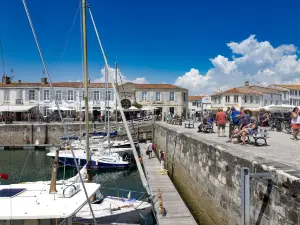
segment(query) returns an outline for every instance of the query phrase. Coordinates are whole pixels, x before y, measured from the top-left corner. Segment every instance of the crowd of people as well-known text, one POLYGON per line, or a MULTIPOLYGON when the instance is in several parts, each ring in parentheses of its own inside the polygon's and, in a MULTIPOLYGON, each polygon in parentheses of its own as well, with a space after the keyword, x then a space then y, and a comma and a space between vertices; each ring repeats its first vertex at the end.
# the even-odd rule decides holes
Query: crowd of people
MULTIPOLYGON (((223 109, 219 108, 215 116, 213 116, 205 111, 201 114, 199 114, 199 117, 202 118, 201 124, 197 127, 199 128, 198 132, 200 132, 200 128, 201 128, 206 124, 212 124, 215 122, 217 126, 217 133, 218 137, 225 136, 225 130, 226 124, 229 124, 229 138, 228 142, 231 142, 233 138, 239 137, 241 141, 241 144, 246 144, 246 135, 252 135, 256 133, 258 129, 258 126, 263 127, 269 127, 271 122, 271 113, 262 107, 257 115, 258 116, 254 116, 251 110, 241 107, 239 111, 234 107, 228 107, 226 111, 223 111, 223 109)), ((290 123, 292 127, 293 135, 293 140, 298 140, 298 135, 300 132, 300 123, 299 108, 295 107, 290 115, 290 123)))

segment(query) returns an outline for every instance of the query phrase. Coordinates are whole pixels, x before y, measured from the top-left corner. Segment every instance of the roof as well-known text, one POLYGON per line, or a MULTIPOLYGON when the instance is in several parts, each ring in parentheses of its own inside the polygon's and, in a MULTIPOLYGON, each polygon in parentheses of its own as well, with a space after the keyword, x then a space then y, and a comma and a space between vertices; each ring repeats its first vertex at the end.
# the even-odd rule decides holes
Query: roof
MULTIPOLYGON (((34 82, 36 83, 26 82, 22 83, 14 82, 10 83, 12 84, 6 84, 0 83, 0 87, 5 88, 5 87, 9 88, 16 87, 32 88, 45 87, 50 87, 50 85, 49 83, 45 84, 34 82)), ((55 87, 59 87, 76 88, 81 88, 83 87, 83 83, 81 82, 55 82, 57 83, 52 83, 52 86, 55 87)), ((89 83, 88 86, 90 88, 103 88, 105 87, 105 83, 89 83)), ((108 85, 110 89, 112 86, 110 83, 108 85)))
MULTIPOLYGON (((87 200, 81 184, 80 183, 81 190, 73 196, 69 198, 60 198, 55 194, 49 194, 50 185, 40 184, 34 183, 32 184, 23 184, 1 185, 0 189, 25 188, 25 191, 13 197, 0 197, 0 220, 19 220, 38 219, 61 218, 67 218, 73 215, 83 206, 87 203, 87 200)), ((86 183, 85 186, 89 197, 93 196, 101 186, 99 184, 91 183, 86 183)), ((56 185, 57 191, 63 186, 58 184, 56 185)))
POLYGON ((212 96, 215 96, 223 94, 251 94, 262 95, 262 93, 258 91, 256 91, 249 89, 244 88, 240 88, 234 87, 236 88, 232 88, 225 91, 213 94, 212 96))
POLYGON ((300 85, 285 84, 281 84, 283 85, 276 85, 280 87, 289 89, 300 90, 300 85))
POLYGON ((135 84, 136 88, 139 89, 183 89, 187 90, 187 89, 177 86, 170 84, 135 84))
POLYGON ((244 86, 241 88, 248 89, 249 89, 257 91, 264 93, 280 94, 280 90, 279 90, 275 88, 268 87, 262 86, 252 85, 250 86, 244 86))
POLYGON ((196 101, 200 100, 205 96, 188 96, 188 101, 196 101))

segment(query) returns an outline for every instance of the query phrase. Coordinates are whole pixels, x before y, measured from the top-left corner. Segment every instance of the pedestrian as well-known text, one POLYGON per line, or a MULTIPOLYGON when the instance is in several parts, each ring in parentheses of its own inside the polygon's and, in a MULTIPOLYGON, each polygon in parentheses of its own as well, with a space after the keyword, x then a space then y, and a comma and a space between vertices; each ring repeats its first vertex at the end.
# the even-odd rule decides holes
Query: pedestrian
MULTIPOLYGON (((235 107, 232 106, 230 112, 230 120, 229 129, 229 133, 230 134, 233 132, 235 125, 238 125, 239 119, 240 118, 235 117, 240 114, 239 111, 236 110, 235 107)), ((229 135, 229 141, 230 139, 230 135, 229 135)), ((228 111, 230 110, 227 110, 228 114, 229 113, 228 111)))
POLYGON ((159 150, 160 155, 161 169, 162 171, 164 168, 164 158, 165 156, 163 151, 159 150))
POLYGON ((297 107, 295 107, 292 112, 291 114, 292 120, 291 118, 291 122, 293 133, 293 140, 298 140, 298 137, 297 137, 299 133, 300 129, 300 123, 299 108, 297 107))
POLYGON ((147 149, 149 157, 150 160, 152 157, 152 152, 153 148, 152 150, 152 144, 151 140, 148 140, 147 149))
POLYGON ((225 128, 227 121, 227 116, 225 112, 220 108, 219 108, 217 113, 216 116, 216 124, 218 127, 217 134, 219 138, 220 136, 220 131, 222 128, 222 136, 225 137, 225 128))

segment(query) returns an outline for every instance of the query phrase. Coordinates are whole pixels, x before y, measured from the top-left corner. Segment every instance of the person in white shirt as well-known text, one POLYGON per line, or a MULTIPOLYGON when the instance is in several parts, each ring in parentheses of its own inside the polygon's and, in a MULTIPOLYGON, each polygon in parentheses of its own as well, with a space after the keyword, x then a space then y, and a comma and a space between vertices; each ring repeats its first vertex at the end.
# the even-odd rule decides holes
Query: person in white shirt
POLYGON ((147 155, 149 155, 149 159, 152 158, 152 149, 153 151, 152 147, 152 143, 149 139, 147 146, 147 150, 149 154, 147 155))

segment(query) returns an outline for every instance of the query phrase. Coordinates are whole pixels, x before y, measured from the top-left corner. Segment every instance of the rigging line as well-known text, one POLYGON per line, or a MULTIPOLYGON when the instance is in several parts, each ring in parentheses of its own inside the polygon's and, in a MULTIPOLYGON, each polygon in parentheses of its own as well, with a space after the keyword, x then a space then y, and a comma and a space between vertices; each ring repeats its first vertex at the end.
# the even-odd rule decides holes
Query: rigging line
POLYGON ((2 62, 3 72, 5 76, 5 67, 4 60, 3 49, 1 37, 0 38, 0 48, 1 52, 2 62))
POLYGON ((30 149, 28 152, 25 162, 23 166, 23 169, 22 169, 18 183, 20 183, 23 173, 25 168, 30 154, 32 150, 30 149))
MULTIPOLYGON (((131 146, 133 150, 134 157, 136 161, 138 170, 140 174, 141 179, 144 187, 149 195, 150 194, 151 194, 149 185, 148 183, 142 167, 140 163, 136 148, 133 141, 128 125, 126 119, 124 112, 121 106, 121 103, 119 95, 117 91, 116 86, 114 82, 114 78, 111 79, 113 79, 113 83, 112 81, 111 84, 115 92, 116 99, 118 104, 120 107, 120 111, 122 119, 123 120, 127 135, 130 142, 131 146)), ((106 55, 103 48, 98 32, 97 28, 95 24, 94 20, 90 7, 90 5, 88 5, 88 8, 89 12, 93 25, 95 31, 100 47, 105 63, 106 68, 109 68, 109 66, 106 55)))
POLYGON ((67 46, 69 42, 72 31, 75 24, 79 9, 80 9, 80 1, 79 1, 75 16, 73 20, 73 21, 70 31, 69 29, 69 34, 66 41, 62 54, 60 58, 60 60, 59 64, 61 64, 65 53, 67 48, 67 46))
MULTIPOLYGON (((54 96, 56 106, 57 106, 60 118, 61 119, 64 130, 64 136, 66 133, 66 129, 62 116, 57 99, 55 96, 55 94, 50 77, 49 71, 48 70, 40 47, 39 44, 31 19, 29 12, 27 7, 26 0, 22 0, 26 13, 27 17, 29 21, 32 32, 41 58, 43 66, 44 66, 45 72, 46 73, 49 80, 50 85, 52 92, 53 98, 54 96)), ((95 218, 94 213, 92 209, 91 202, 88 196, 85 185, 81 176, 79 167, 76 160, 75 159, 75 155, 73 150, 71 146, 71 151, 75 164, 77 171, 79 175, 82 186, 84 190, 85 195, 94 220, 94 223, 97 225, 96 219, 95 218)))

